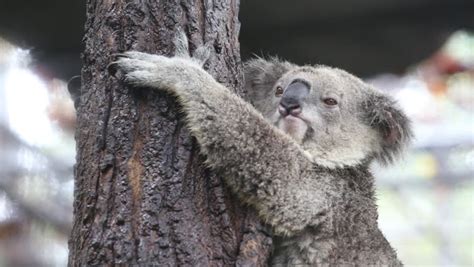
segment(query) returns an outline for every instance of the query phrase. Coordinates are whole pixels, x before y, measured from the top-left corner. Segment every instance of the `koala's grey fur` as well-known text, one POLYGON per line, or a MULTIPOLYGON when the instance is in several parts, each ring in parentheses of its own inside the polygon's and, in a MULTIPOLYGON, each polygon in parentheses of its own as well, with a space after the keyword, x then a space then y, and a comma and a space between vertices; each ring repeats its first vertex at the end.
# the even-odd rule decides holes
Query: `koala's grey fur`
POLYGON ((409 121, 393 100, 345 71, 324 66, 298 66, 279 60, 254 59, 245 64, 246 89, 252 104, 245 101, 220 84, 200 66, 206 58, 205 48, 193 58, 189 57, 186 38, 182 37, 178 41, 176 57, 171 58, 137 52, 126 52, 112 65, 124 72, 124 80, 131 85, 165 90, 176 95, 185 112, 187 124, 200 145, 201 152, 207 157, 207 164, 226 179, 228 185, 242 201, 254 207, 262 220, 272 227, 276 246, 270 265, 277 266, 313 265, 324 266, 401 266, 396 254, 378 228, 373 177, 369 170, 369 165, 374 159, 389 164, 409 141, 411 134, 409 121), (277 86, 285 87, 296 79, 302 79, 311 86, 310 92, 303 105, 301 118, 288 121, 279 116, 278 110, 279 100, 274 91, 277 86), (337 107, 326 106, 322 101, 327 96, 337 99, 337 107))

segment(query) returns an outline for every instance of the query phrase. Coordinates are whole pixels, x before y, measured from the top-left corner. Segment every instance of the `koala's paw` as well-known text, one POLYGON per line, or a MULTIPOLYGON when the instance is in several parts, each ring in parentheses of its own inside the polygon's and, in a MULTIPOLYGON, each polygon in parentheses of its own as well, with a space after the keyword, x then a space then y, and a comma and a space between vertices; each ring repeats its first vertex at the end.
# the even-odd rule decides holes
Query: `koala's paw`
POLYGON ((134 51, 130 51, 115 55, 116 60, 109 65, 109 70, 112 75, 116 76, 117 72, 120 72, 122 80, 129 85, 140 87, 158 87, 164 89, 168 89, 181 80, 185 79, 189 81, 196 75, 196 72, 203 71, 201 67, 207 60, 210 54, 210 50, 208 46, 198 47, 191 58, 189 52, 188 41, 184 32, 179 31, 174 41, 176 49, 175 56, 170 58, 164 56, 156 55, 134 51))
POLYGON ((160 76, 164 75, 159 73, 164 71, 170 63, 171 59, 163 56, 150 54, 134 51, 129 51, 124 53, 113 55, 117 59, 109 65, 109 72, 116 77, 120 78, 122 80, 127 84, 138 87, 148 87, 158 85, 160 76))

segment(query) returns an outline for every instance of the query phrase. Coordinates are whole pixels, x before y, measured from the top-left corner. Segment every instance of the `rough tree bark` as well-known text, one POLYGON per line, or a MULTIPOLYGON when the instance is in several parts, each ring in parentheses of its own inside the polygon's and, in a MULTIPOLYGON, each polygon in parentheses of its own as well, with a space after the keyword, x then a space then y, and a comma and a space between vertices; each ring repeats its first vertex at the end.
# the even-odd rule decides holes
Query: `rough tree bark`
POLYGON ((172 55, 174 50, 172 40, 178 27, 184 29, 189 37, 191 50, 204 43, 211 43, 215 50, 206 66, 217 80, 238 92, 242 92, 242 83, 238 37, 240 23, 237 19, 239 0, 168 0, 88 0, 80 101, 78 105, 77 144, 77 163, 75 169, 74 224, 69 243, 69 266, 112 265, 116 264, 173 266, 180 265, 205 266, 264 265, 270 251, 271 240, 252 212, 241 206, 225 187, 221 179, 203 167, 196 142, 190 137, 174 98, 166 94, 149 90, 130 90, 108 74, 107 67, 114 53, 130 50, 172 55))

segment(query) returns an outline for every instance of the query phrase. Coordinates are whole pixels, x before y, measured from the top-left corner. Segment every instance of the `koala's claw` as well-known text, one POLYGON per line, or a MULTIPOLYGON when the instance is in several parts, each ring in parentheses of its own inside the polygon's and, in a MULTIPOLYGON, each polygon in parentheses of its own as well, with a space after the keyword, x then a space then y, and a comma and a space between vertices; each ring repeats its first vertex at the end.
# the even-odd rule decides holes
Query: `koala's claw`
POLYGON ((112 54, 113 61, 112 62, 108 64, 107 69, 110 75, 117 78, 117 74, 122 67, 123 60, 121 59, 128 59, 129 57, 130 52, 126 52, 122 53, 118 53, 112 54))
POLYGON ((110 75, 114 77, 116 77, 116 76, 118 69, 116 62, 110 62, 112 63, 108 64, 107 69, 110 75))
POLYGON ((128 52, 123 52, 125 53, 118 53, 112 54, 112 57, 117 59, 127 57, 126 53, 128 52))

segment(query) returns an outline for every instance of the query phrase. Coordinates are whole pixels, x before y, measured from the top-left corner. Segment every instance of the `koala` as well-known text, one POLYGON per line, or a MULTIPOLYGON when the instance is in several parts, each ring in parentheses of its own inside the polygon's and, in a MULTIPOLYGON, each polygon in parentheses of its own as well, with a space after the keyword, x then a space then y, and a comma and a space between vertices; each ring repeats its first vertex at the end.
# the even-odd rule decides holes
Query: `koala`
POLYGON ((187 125, 199 144, 201 153, 205 155, 207 165, 224 178, 226 183, 241 201, 253 207, 261 219, 272 228, 275 247, 269 266, 402 266, 396 254, 378 227, 378 215, 374 192, 374 178, 368 167, 375 160, 387 165, 397 158, 409 142, 412 135, 409 120, 393 99, 341 69, 319 65, 313 66, 299 66, 282 60, 257 58, 244 63, 245 87, 250 101, 244 100, 219 83, 201 67, 210 53, 205 49, 197 48, 194 57, 189 56, 187 40, 183 33, 176 39, 176 56, 169 57, 132 51, 117 55, 117 60, 110 65, 123 74, 123 82, 134 87, 145 87, 168 92, 176 96, 184 111, 187 125))

